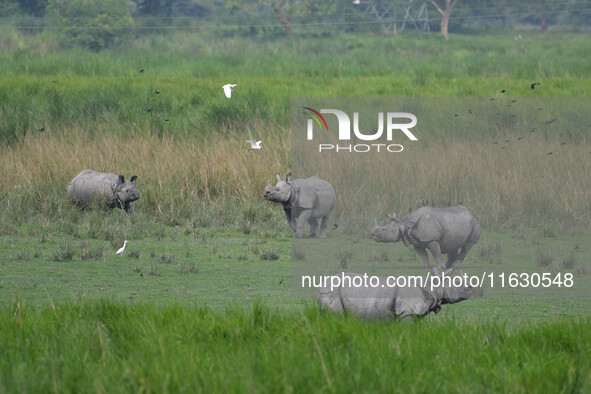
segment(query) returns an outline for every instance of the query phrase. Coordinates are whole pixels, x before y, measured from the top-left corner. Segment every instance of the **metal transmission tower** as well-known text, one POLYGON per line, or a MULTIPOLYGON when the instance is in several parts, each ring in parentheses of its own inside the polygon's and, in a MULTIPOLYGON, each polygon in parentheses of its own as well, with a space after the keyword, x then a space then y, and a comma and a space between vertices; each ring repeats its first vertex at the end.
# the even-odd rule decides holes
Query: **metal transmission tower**
POLYGON ((377 20, 382 21, 382 27, 385 33, 395 34, 399 31, 403 31, 407 24, 411 24, 418 30, 430 32, 428 10, 426 1, 402 0, 354 0, 352 4, 356 6, 366 14, 373 14, 377 20))

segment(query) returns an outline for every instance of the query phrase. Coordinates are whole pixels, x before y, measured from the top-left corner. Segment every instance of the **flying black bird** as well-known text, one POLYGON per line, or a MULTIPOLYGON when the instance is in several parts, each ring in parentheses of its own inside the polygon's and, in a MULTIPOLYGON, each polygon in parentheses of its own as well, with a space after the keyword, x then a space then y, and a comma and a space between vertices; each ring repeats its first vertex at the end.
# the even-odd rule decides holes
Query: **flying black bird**
POLYGON ((472 114, 472 110, 470 109, 468 109, 468 113, 471 114, 472 114))
POLYGON ((447 204, 448 208, 451 204, 451 202, 449 199, 447 204))
POLYGON ((279 285, 283 284, 284 279, 282 279, 279 281, 279 285))
POLYGON ((456 113, 456 114, 453 115, 456 117, 460 116, 456 113))
POLYGON ((167 118, 163 121, 168 122, 171 120, 168 118, 167 118))
POLYGON ((155 93, 158 94, 161 92, 159 90, 155 90, 155 93))
POLYGON ((531 133, 532 131, 532 133, 536 131, 536 128, 532 128, 531 133))
POLYGON ((139 73, 143 74, 144 73, 144 69, 140 69, 139 72, 139 73))
POLYGON ((530 85, 530 86, 532 90, 535 89, 535 85, 540 85, 540 83, 535 82, 530 85))
POLYGON ((503 142, 507 143, 510 142, 510 141, 511 140, 507 139, 503 142))
POLYGON ((338 228, 338 224, 335 223, 333 226, 333 230, 337 229, 338 228))
POLYGON ((462 205, 464 201, 463 198, 458 204, 458 205, 462 205))
POLYGON ((501 93, 505 93, 506 91, 507 90, 503 89, 499 92, 501 93))
POLYGON ((38 131, 41 133, 45 131, 45 128, 43 127, 38 131))
POLYGON ((523 139, 523 137, 518 137, 517 140, 519 140, 523 139))
POLYGON ((150 112, 152 111, 152 108, 145 108, 144 110, 149 113, 150 112))
POLYGON ((565 142, 561 142, 560 146, 561 144, 561 146, 567 144, 565 142))
POLYGON ((493 98, 488 99, 491 101, 492 101, 496 100, 493 98))
POLYGON ((514 103, 518 100, 514 99, 513 98, 512 103, 514 103))
POLYGON ((497 143, 499 142, 495 141, 491 144, 499 144, 497 143))
POLYGON ((56 80, 52 80, 52 83, 56 83, 57 81, 56 80))
POLYGON ((545 155, 552 155, 552 152, 549 152, 545 155))

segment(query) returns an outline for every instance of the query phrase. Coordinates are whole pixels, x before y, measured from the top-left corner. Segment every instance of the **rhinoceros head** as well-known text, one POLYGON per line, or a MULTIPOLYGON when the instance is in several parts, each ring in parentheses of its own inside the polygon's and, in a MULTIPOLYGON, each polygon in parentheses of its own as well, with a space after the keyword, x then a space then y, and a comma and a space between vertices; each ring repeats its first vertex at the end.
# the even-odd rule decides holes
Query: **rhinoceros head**
POLYGON ((276 176, 277 180, 277 185, 273 186, 268 182, 263 192, 263 197, 268 200, 276 202, 286 202, 290 200, 291 194, 293 189, 288 183, 291 179, 291 172, 286 175, 285 180, 282 180, 278 173, 276 176))
POLYGON ((396 242, 400 241, 403 230, 403 225, 399 221, 395 212, 391 215, 386 216, 391 220, 387 225, 383 226, 379 226, 376 219, 374 222, 374 227, 371 233, 371 238, 378 242, 396 242))
POLYGON ((138 177, 134 175, 130 180, 125 180, 123 175, 119 175, 119 178, 116 186, 115 187, 115 193, 118 199, 122 202, 132 202, 138 200, 140 197, 139 191, 136 186, 135 182, 138 177))
POLYGON ((452 286, 447 287, 443 287, 443 292, 441 299, 443 304, 453 304, 467 299, 471 297, 472 293, 472 286, 462 286, 458 287, 452 286))

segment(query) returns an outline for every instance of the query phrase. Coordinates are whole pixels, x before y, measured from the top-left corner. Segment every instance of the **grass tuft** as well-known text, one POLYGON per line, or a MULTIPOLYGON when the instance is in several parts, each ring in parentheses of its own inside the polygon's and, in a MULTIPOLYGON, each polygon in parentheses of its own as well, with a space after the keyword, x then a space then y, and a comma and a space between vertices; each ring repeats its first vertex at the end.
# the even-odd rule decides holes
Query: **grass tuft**
POLYGON ((260 256, 261 260, 279 260, 280 258, 280 253, 278 249, 266 248, 265 248, 261 254, 260 256))

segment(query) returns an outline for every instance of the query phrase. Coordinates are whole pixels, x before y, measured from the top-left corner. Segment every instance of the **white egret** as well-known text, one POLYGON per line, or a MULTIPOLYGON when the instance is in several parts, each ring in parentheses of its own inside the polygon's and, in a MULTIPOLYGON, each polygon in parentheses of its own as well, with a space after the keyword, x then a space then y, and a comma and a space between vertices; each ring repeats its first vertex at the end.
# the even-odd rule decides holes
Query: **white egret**
POLYGON ((116 253, 116 255, 122 255, 125 249, 126 245, 128 241, 126 240, 125 239, 124 244, 116 253))
POLYGON ((233 88, 237 86, 237 84, 227 84, 222 86, 223 89, 225 94, 228 99, 232 97, 231 96, 233 88))
POLYGON ((262 148, 261 145, 262 141, 249 140, 245 141, 251 144, 251 148, 248 149, 248 151, 256 149, 260 149, 262 148))

